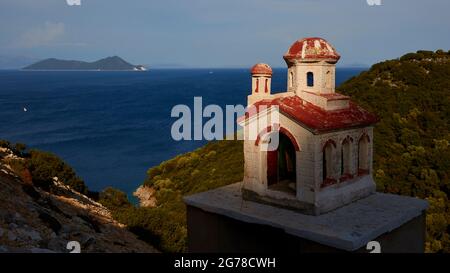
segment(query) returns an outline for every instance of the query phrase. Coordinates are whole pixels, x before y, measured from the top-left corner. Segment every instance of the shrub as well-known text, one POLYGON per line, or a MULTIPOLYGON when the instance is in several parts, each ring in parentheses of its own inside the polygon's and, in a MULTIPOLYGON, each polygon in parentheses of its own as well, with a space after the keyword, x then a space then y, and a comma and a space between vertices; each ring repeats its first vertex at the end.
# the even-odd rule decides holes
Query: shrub
POLYGON ((88 190, 83 180, 77 176, 74 170, 67 164, 58 157, 52 153, 35 150, 31 150, 27 159, 27 167, 31 173, 32 178, 35 185, 47 191, 51 191, 54 177, 58 177, 59 181, 69 186, 73 189, 83 194, 87 194, 88 190))
POLYGON ((450 206, 446 205, 450 194, 450 149, 447 144, 450 140, 450 66, 449 57, 443 52, 419 51, 415 53, 409 53, 397 60, 385 62, 375 65, 362 76, 353 79, 344 83, 338 88, 341 93, 351 95, 353 100, 380 115, 381 121, 374 129, 374 172, 378 190, 386 192, 427 198, 431 202, 429 212, 427 216, 427 252, 450 252, 450 206), (381 90, 370 84, 378 77, 385 81, 398 84, 403 83, 401 88, 386 84, 381 90), (440 58, 449 58, 446 62, 431 61, 440 58))
POLYGON ((101 192, 99 193, 99 197, 98 201, 106 207, 112 210, 115 210, 119 208, 127 208, 132 206, 132 205, 129 201, 127 195, 123 192, 119 190, 115 189, 111 187, 108 187, 101 192))

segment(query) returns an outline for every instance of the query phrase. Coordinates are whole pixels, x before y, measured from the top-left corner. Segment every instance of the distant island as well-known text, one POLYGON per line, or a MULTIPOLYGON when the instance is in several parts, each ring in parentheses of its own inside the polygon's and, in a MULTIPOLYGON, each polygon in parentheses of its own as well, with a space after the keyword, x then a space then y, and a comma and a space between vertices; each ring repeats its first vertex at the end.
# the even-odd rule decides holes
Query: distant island
POLYGON ((140 65, 134 65, 127 62, 121 58, 117 56, 109 57, 93 62, 88 62, 72 60, 61 60, 53 58, 46 59, 35 63, 30 65, 23 68, 25 70, 73 70, 96 71, 145 71, 147 70, 144 66, 140 65))

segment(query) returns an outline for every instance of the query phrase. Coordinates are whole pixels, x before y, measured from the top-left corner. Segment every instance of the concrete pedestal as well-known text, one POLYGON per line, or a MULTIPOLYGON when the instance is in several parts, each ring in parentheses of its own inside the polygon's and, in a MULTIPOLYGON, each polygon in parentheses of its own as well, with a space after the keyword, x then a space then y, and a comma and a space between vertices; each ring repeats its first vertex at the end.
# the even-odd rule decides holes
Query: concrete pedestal
POLYGON ((389 194, 377 193, 328 213, 317 216, 306 215, 293 211, 253 202, 243 200, 241 192, 241 182, 183 198, 187 205, 188 247, 189 252, 203 252, 222 253, 227 252, 250 253, 286 253, 290 254, 314 252, 369 252, 366 248, 368 241, 379 241, 382 253, 424 253, 425 235, 425 211, 428 206, 427 202, 420 199, 389 194))

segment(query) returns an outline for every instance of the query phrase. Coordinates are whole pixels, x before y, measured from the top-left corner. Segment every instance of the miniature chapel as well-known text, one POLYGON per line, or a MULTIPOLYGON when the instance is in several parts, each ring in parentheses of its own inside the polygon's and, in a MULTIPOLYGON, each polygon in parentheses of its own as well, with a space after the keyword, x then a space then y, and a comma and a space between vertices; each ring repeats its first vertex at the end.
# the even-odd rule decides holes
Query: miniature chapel
POLYGON ((294 42, 283 57, 287 64, 287 92, 271 94, 272 69, 269 65, 261 63, 255 65, 251 68, 252 90, 248 98, 248 106, 257 110, 248 112, 239 122, 246 136, 251 135, 251 130, 257 130, 255 138, 244 138, 244 170, 243 195, 245 199, 295 210, 308 214, 317 215, 325 213, 365 197, 375 192, 375 185, 372 174, 373 127, 378 118, 351 101, 349 97, 335 92, 335 78, 336 64, 341 57, 332 45, 322 38, 305 38, 294 42), (263 149, 274 137, 275 133, 277 137, 277 145, 275 149, 263 149), (266 110, 275 105, 278 116, 276 120, 270 117, 271 112, 266 110), (251 124, 266 124, 255 126, 251 124))

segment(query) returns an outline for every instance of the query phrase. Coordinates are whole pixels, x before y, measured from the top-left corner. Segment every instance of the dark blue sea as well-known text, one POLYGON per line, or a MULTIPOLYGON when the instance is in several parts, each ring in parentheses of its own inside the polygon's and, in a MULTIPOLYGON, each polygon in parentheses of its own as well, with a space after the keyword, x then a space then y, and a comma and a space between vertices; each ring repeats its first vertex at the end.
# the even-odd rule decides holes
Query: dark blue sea
MULTIPOLYGON (((203 145, 206 141, 173 141, 170 134, 171 125, 176 119, 170 116, 172 107, 178 104, 193 105, 193 96, 203 97, 203 104, 217 104, 223 106, 230 104, 245 104, 251 83, 248 69, 162 69, 144 72, 20 71, 0 70, 0 139, 24 143, 31 147, 53 152, 62 158, 74 168, 79 176, 84 179, 91 190, 99 191, 108 186, 116 187, 130 194, 143 182, 148 168, 181 153, 185 153, 203 145)), ((285 90, 287 81, 285 69, 275 69, 272 90, 285 90)), ((339 68, 337 72, 337 85, 365 69, 353 68, 339 68)))

